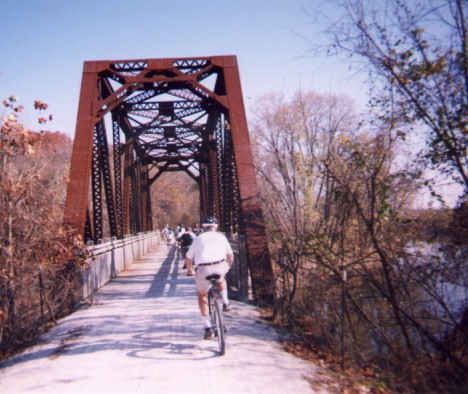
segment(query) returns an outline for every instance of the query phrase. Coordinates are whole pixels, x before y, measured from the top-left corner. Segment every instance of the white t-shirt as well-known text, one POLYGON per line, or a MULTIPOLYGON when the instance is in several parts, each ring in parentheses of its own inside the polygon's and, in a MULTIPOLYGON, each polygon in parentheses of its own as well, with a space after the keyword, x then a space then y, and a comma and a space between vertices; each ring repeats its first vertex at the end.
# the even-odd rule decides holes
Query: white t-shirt
POLYGON ((233 254, 233 252, 230 244, 225 235, 215 231, 209 231, 202 233, 197 237, 196 237, 187 252, 186 257, 192 260, 197 265, 203 263, 207 263, 219 261, 225 259, 227 254, 233 254))

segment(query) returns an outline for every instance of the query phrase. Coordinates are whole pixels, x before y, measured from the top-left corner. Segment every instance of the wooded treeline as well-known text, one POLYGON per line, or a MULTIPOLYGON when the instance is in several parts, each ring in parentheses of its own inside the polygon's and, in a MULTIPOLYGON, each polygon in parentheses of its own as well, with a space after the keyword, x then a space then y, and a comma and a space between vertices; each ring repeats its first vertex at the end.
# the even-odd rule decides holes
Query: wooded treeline
POLYGON ((468 384, 468 255, 467 242, 468 188, 467 175, 468 67, 466 2, 448 0, 417 2, 390 0, 383 2, 354 0, 335 2, 334 14, 328 17, 316 10, 317 22, 321 21, 330 40, 313 46, 312 52, 351 56, 370 77, 370 99, 367 114, 357 114, 348 98, 300 91, 288 99, 281 93, 266 96, 260 101, 250 128, 256 145, 257 170, 272 255, 277 276, 277 299, 273 317, 302 336, 302 340, 325 358, 338 361, 343 368, 358 367, 366 371, 379 371, 371 383, 375 391, 422 392, 458 392, 468 384), (420 197, 423 188, 429 188, 434 200, 445 201, 436 184, 441 178, 458 186, 461 192, 456 209, 425 210, 416 208, 427 205, 420 197), (423 142, 415 134, 427 136, 423 142), (429 177, 428 168, 437 176, 429 177))
POLYGON ((152 188, 151 197, 153 212, 153 224, 155 228, 161 229, 167 224, 171 229, 175 230, 179 224, 191 227, 200 222, 199 201, 199 193, 198 186, 194 180, 187 174, 180 172, 170 172, 168 173, 163 173, 157 180, 152 188))
MULTIPOLYGON (((83 244, 69 235, 62 227, 62 219, 71 149, 71 139, 64 134, 45 131, 34 132, 24 127, 20 121, 22 108, 14 95, 3 102, 3 114, 0 132, 0 360, 23 346, 35 341, 39 332, 43 332, 52 321, 71 312, 76 306, 83 260, 78 254, 84 253, 83 244)), ((49 121, 45 113, 48 105, 38 100, 33 105, 39 111, 38 122, 44 126, 49 121)))
POLYGON ((437 387, 460 387, 466 376, 468 351, 466 295, 468 277, 466 244, 456 244, 462 239, 456 235, 466 231, 465 225, 456 220, 458 215, 467 215, 466 205, 456 211, 445 210, 447 217, 429 229, 429 222, 419 223, 429 213, 414 211, 414 198, 422 182, 397 152, 401 139, 394 129, 376 121, 364 128, 358 124, 358 118, 353 114, 349 100, 339 97, 299 92, 289 101, 280 95, 266 97, 257 110, 257 118, 252 128, 257 150, 260 191, 266 216, 270 251, 274 260, 277 280, 277 298, 275 318, 301 335, 301 339, 327 358, 337 360, 345 365, 386 371, 375 384, 390 390, 418 390, 428 392, 437 387))

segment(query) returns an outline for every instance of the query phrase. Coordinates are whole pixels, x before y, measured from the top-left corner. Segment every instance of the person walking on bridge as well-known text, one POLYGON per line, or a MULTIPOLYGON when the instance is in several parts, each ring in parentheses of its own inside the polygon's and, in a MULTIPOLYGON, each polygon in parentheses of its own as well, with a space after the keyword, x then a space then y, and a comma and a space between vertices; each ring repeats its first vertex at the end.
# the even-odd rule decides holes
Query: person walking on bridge
POLYGON ((213 274, 221 275, 217 285, 223 300, 223 310, 226 312, 230 311, 225 275, 226 275, 233 263, 233 252, 230 244, 225 235, 217 231, 218 227, 218 223, 216 217, 209 217, 203 220, 202 225, 204 232, 195 238, 186 254, 187 276, 195 276, 199 307, 205 331, 204 338, 211 339, 213 334, 210 321, 207 294, 211 285, 210 281, 205 278, 213 274), (192 271, 195 263, 195 270, 196 274, 192 271))
POLYGON ((183 235, 180 238, 180 250, 183 258, 185 258, 185 256, 189 248, 196 236, 192 231, 190 227, 185 227, 185 231, 183 235))

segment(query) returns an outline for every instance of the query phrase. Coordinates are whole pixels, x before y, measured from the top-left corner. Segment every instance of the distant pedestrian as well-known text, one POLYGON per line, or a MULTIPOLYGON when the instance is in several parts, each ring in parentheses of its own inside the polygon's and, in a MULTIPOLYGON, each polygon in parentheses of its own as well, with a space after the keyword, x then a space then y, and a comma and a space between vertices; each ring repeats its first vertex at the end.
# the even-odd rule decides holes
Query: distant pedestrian
POLYGON ((169 225, 167 224, 166 224, 163 229, 162 232, 163 239, 166 244, 167 244, 167 238, 169 229, 169 225))
MULTIPOLYGON (((185 233, 181 236, 180 240, 180 244, 181 248, 180 247, 181 253, 184 259, 189 248, 196 236, 192 231, 190 227, 185 227, 185 233)), ((186 269, 186 264, 184 264, 183 269, 186 269)))
POLYGON ((193 230, 193 232, 197 237, 202 231, 202 230, 199 225, 199 223, 196 223, 193 227, 192 232, 193 230))
POLYGON ((175 240, 175 236, 174 231, 170 228, 168 228, 166 235, 166 245, 168 245, 168 246, 173 244, 175 240))
POLYGON ((177 228, 175 235, 176 240, 177 244, 177 248, 180 249, 181 245, 180 246, 180 241, 182 236, 185 232, 185 228, 183 224, 181 223, 180 223, 177 228))

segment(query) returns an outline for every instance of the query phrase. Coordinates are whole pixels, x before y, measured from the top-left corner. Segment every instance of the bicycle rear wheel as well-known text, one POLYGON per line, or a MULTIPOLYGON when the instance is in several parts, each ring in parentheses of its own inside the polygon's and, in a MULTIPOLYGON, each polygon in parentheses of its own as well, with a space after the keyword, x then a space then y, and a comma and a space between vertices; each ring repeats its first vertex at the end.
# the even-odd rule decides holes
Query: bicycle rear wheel
POLYGON ((224 322, 223 309, 221 300, 217 299, 214 303, 214 317, 215 331, 215 335, 217 338, 220 350, 220 355, 225 355, 225 327, 224 322))

